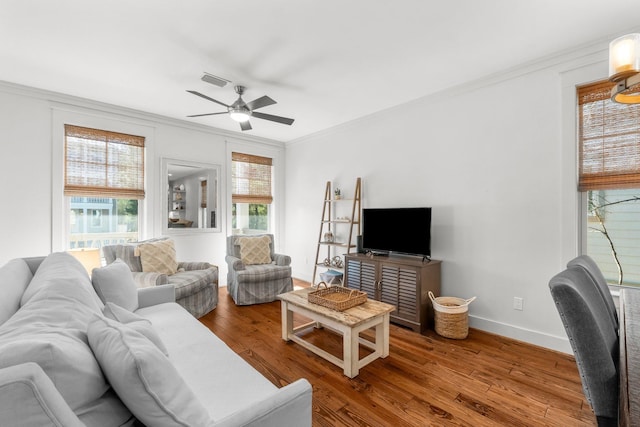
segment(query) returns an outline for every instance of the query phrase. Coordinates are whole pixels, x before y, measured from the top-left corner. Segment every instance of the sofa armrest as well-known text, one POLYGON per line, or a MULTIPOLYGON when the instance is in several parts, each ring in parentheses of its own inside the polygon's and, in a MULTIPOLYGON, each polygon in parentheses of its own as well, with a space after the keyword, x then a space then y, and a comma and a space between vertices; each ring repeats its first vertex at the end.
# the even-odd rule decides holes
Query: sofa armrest
POLYGON ((213 265, 207 262, 178 262, 178 270, 183 269, 186 271, 204 270, 210 268, 214 267, 213 265))
POLYGON ((291 261, 291 257, 287 255, 274 253, 274 260, 276 265, 281 266, 286 266, 290 265, 291 261))
POLYGON ((245 270, 245 266, 241 259, 230 255, 227 255, 225 258, 226 262, 232 271, 238 271, 245 270))
POLYGON ((142 308, 164 303, 175 302, 175 289, 174 285, 168 284, 147 288, 142 288, 138 289, 138 308, 142 308))
POLYGON ((48 376, 44 372, 38 364, 31 362, 0 369, 0 414, 2 414, 2 424, 14 426, 39 426, 50 425, 64 427, 84 427, 84 425, 73 412, 48 376))
POLYGON ((312 425, 312 387, 306 379, 300 379, 279 389, 275 393, 260 401, 252 403, 252 405, 213 423, 214 426, 221 427, 243 426, 278 427, 292 425, 303 427, 312 425))
POLYGON ((165 285, 169 283, 167 275, 162 273, 150 272, 132 272, 133 279, 136 284, 138 288, 146 288, 156 286, 165 285))

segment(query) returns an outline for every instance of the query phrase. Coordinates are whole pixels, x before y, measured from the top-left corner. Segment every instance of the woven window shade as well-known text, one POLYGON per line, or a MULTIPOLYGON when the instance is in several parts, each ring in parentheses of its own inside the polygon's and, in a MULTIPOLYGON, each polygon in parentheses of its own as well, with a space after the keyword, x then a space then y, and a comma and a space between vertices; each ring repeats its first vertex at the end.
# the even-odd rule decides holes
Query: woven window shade
POLYGON ((144 188, 144 137, 130 135, 69 125, 65 125, 65 176, 64 195, 69 196, 93 196, 98 195, 102 197, 134 199, 143 199, 145 195, 144 188))
POLYGON ((232 203, 239 203, 264 204, 271 204, 273 200, 271 191, 272 163, 272 158, 263 157, 232 152, 232 203))
POLYGON ((606 80, 577 88, 578 97, 579 134, 579 191, 611 189, 640 188, 640 104, 618 104, 609 100, 613 83, 606 80))

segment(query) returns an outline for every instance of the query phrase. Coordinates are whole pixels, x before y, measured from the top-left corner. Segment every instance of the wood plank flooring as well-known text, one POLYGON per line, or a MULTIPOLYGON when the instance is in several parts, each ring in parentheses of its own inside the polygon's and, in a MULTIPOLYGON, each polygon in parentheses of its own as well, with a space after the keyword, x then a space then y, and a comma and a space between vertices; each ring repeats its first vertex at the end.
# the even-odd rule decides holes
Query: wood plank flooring
MULTIPOLYGON (((377 360, 362 369, 355 379, 344 377, 341 369, 292 342, 287 343, 281 339, 279 302, 249 306, 236 306, 224 287, 220 287, 220 302, 215 310, 199 320, 237 353, 279 388, 304 376, 313 385, 313 426, 596 426, 595 418, 583 395, 575 361, 572 356, 473 329, 466 340, 452 340, 441 337, 431 330, 424 336, 392 324, 390 330, 390 356, 377 360)), ((341 353, 341 338, 328 330, 318 329, 304 337, 338 357, 341 353)), ((305 282, 293 281, 298 285, 306 286, 305 282)))

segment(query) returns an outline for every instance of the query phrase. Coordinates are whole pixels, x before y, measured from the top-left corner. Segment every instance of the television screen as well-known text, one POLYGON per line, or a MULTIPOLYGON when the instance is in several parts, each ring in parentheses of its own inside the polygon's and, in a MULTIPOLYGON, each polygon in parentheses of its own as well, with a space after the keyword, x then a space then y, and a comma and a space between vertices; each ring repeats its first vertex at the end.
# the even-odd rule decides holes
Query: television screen
POLYGON ((362 243, 363 249, 367 251, 387 253, 392 252, 407 254, 427 256, 431 256, 430 245, 431 207, 415 207, 413 208, 369 208, 363 209, 363 226, 362 243))

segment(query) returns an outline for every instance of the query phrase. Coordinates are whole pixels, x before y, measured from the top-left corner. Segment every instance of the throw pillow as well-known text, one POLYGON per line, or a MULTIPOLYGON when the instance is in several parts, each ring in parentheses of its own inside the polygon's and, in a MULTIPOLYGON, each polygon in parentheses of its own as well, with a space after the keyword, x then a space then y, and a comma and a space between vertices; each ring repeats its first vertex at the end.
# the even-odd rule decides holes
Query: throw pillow
POLYGON ((133 279, 132 273, 127 264, 118 258, 116 261, 104 267, 93 269, 92 274, 92 283, 95 290, 103 303, 112 302, 130 311, 135 311, 138 307, 138 298, 137 287, 133 279))
POLYGON ((271 254, 270 247, 270 236, 261 236, 259 237, 241 237, 236 240, 240 247, 240 255, 242 262, 246 265, 268 264, 272 262, 270 254, 271 254))
POLYGON ((111 302, 107 302, 103 310, 103 314, 108 318, 119 322, 129 327, 143 335, 158 347, 164 354, 168 356, 168 350, 154 328, 151 321, 129 311, 111 302))
POLYGON ((164 240, 141 244, 136 247, 135 253, 140 256, 143 272, 154 272, 172 275, 176 273, 178 269, 178 263, 176 259, 176 254, 173 240, 164 240))
POLYGON ((168 358, 144 336, 109 319, 96 315, 89 325, 88 332, 89 343, 108 380, 120 398, 136 417, 144 424, 150 426, 208 426, 213 423, 207 411, 189 388, 168 358))

